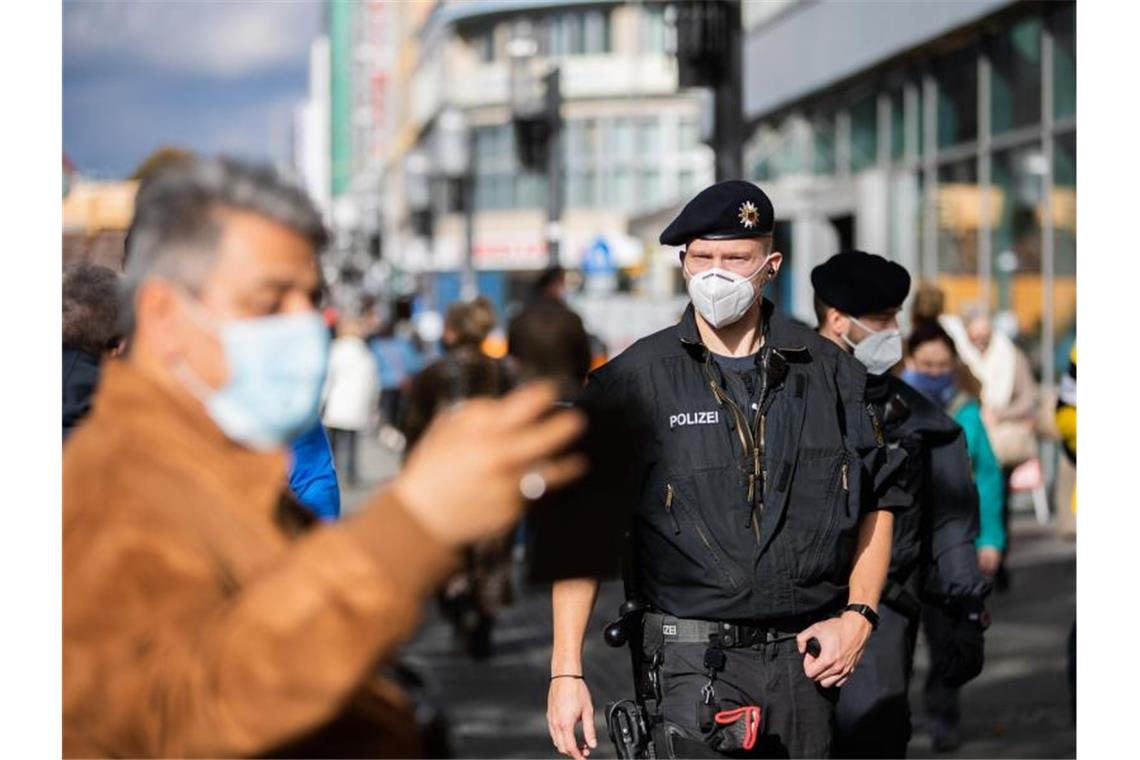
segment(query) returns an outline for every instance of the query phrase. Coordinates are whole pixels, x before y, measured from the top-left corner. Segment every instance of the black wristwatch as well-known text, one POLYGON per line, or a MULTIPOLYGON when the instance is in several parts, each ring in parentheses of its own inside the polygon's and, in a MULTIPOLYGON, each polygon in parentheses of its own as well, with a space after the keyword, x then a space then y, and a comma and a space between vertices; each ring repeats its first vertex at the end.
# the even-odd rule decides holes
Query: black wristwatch
POLYGON ((854 611, 865 617, 871 625, 873 630, 877 628, 879 623, 880 617, 876 611, 870 606, 865 604, 853 603, 845 606, 840 612, 854 611))

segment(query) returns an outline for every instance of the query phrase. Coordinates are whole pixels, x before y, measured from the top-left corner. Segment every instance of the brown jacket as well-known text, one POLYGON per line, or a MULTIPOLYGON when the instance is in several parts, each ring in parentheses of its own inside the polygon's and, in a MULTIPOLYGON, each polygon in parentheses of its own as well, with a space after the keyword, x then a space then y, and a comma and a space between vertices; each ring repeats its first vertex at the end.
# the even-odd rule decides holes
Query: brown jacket
POLYGON ((422 600, 454 565, 454 555, 431 538, 390 494, 384 494, 354 519, 317 528, 294 540, 281 527, 277 516, 286 481, 286 453, 256 453, 231 444, 198 406, 171 393, 131 364, 108 364, 89 419, 68 441, 63 464, 63 733, 65 756, 411 755, 416 751, 406 699, 394 685, 374 676, 376 666, 413 632, 422 600))

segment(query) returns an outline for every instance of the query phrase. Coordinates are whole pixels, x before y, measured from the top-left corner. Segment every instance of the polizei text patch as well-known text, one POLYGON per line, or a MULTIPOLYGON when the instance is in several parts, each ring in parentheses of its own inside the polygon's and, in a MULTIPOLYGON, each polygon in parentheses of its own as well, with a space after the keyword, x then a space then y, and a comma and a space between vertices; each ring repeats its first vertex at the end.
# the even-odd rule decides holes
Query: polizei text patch
POLYGON ((715 411, 682 413, 678 414, 670 415, 669 421, 670 429, 682 426, 698 425, 705 424, 719 424, 719 411, 715 411))

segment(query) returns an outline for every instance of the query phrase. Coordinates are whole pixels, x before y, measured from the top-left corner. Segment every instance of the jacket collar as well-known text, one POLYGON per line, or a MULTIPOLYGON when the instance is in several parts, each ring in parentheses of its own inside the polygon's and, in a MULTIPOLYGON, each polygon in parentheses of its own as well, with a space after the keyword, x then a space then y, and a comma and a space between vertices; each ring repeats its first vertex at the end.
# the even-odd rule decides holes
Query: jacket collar
POLYGON ((228 439, 194 398, 186 393, 178 393, 129 361, 113 360, 105 363, 100 384, 93 404, 92 423, 115 428, 129 436, 141 449, 193 469, 192 477, 203 475, 220 480, 227 489, 243 495, 252 504, 274 504, 285 486, 288 455, 284 449, 267 452, 251 450, 228 439))

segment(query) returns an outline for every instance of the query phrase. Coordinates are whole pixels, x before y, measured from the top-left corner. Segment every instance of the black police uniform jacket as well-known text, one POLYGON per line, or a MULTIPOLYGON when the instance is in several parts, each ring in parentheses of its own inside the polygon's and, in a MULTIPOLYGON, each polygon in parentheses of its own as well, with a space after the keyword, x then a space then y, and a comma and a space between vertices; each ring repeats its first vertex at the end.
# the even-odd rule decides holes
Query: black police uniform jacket
POLYGON ((910 615, 917 614, 915 593, 935 602, 985 598, 991 587, 978 567, 975 543, 979 528, 979 506, 964 432, 954 420, 928 398, 896 376, 888 375, 868 376, 867 398, 874 406, 881 421, 888 448, 902 448, 906 453, 904 472, 897 482, 909 493, 915 507, 895 517, 891 562, 883 601, 910 615))
POLYGON ((827 612, 845 602, 860 516, 878 508, 906 508, 909 497, 894 481, 905 459, 903 449, 887 450, 864 395, 866 374, 861 364, 811 330, 775 313, 772 302, 762 301, 766 346, 757 356, 761 391, 758 412, 740 410, 723 390, 723 379, 701 340, 691 304, 678 324, 642 339, 591 375, 583 402, 622 410, 633 502, 626 581, 628 593, 673 616, 713 620, 760 621, 827 612))

